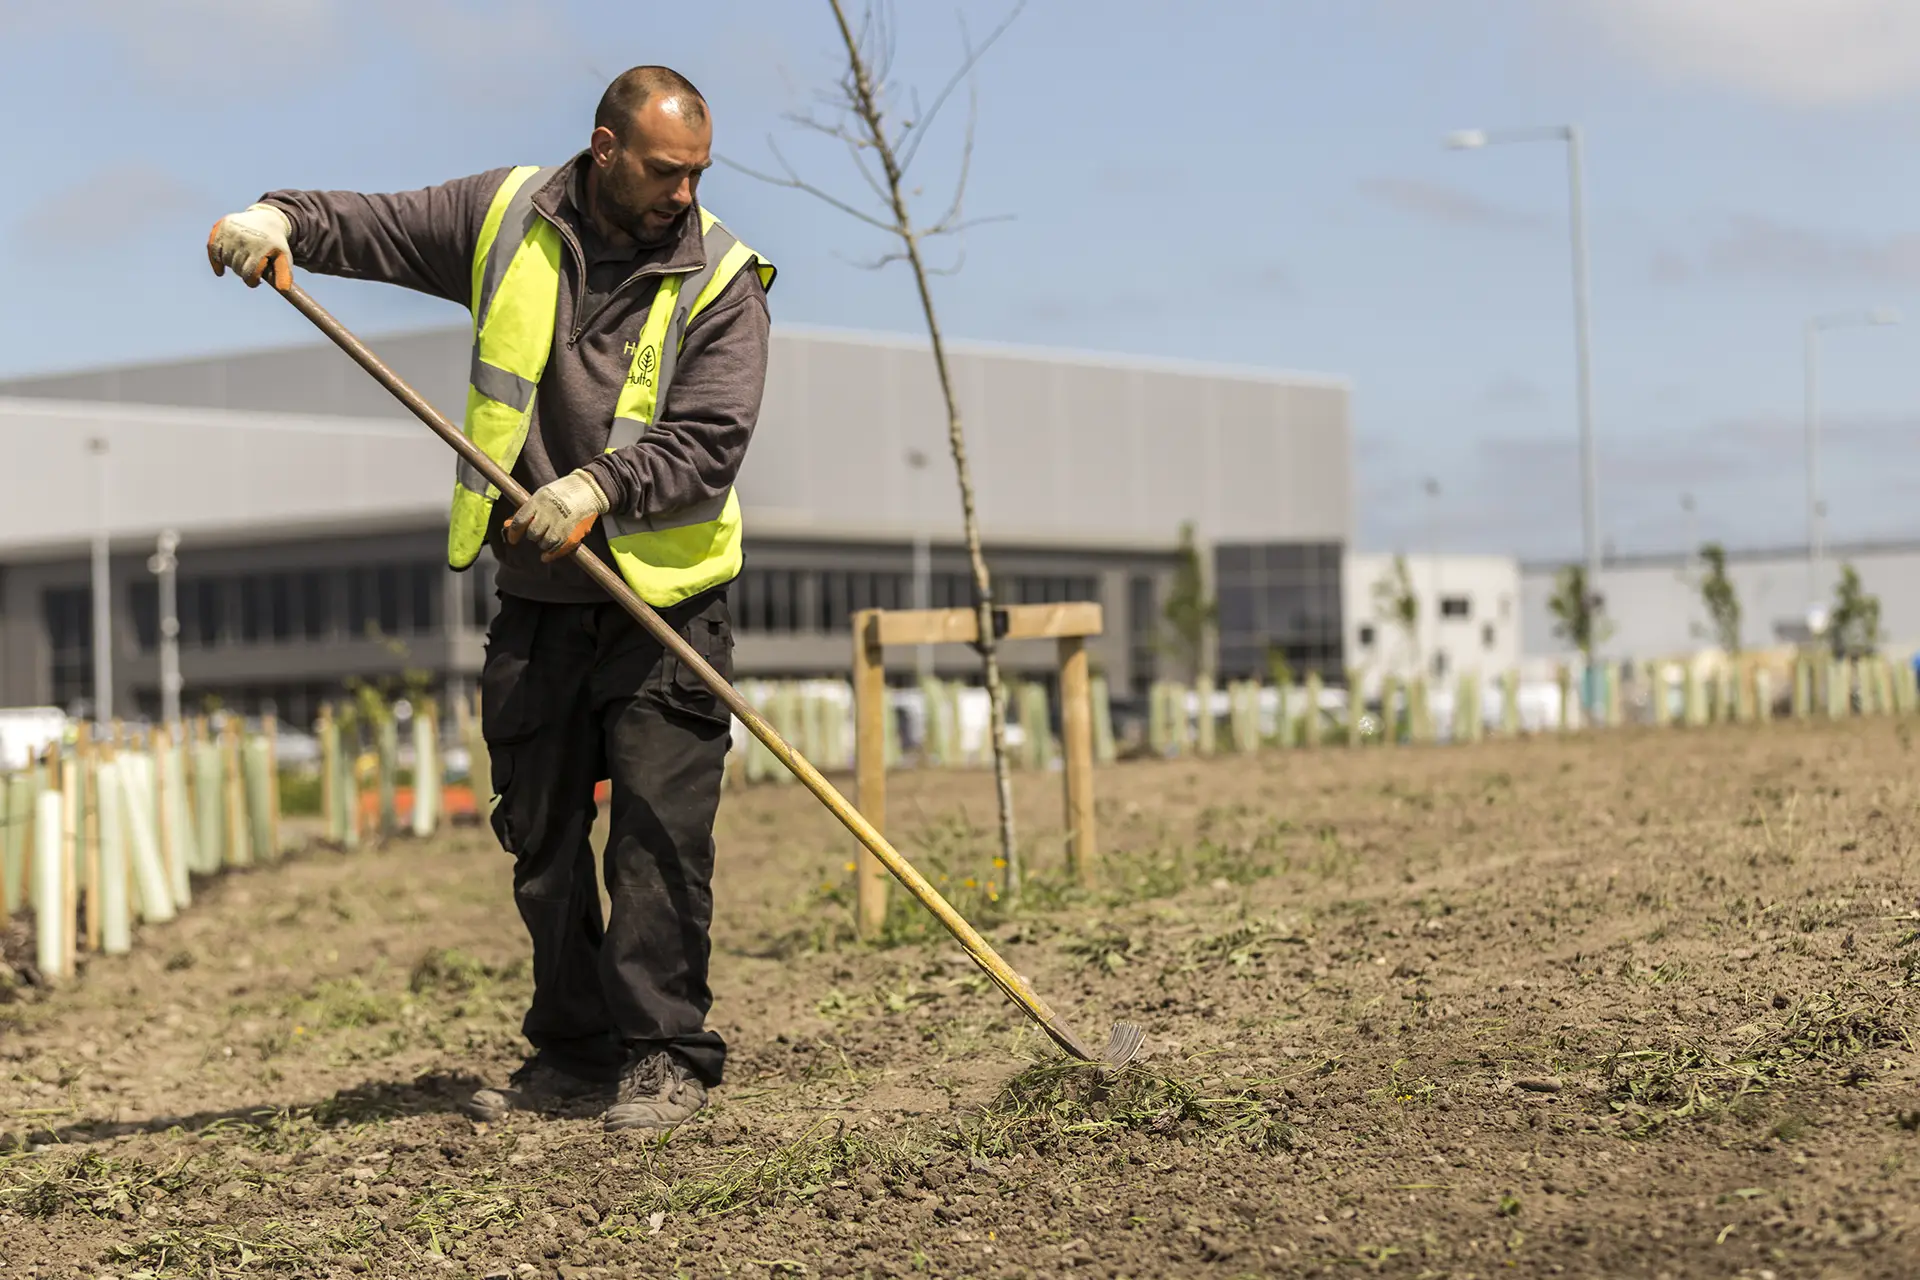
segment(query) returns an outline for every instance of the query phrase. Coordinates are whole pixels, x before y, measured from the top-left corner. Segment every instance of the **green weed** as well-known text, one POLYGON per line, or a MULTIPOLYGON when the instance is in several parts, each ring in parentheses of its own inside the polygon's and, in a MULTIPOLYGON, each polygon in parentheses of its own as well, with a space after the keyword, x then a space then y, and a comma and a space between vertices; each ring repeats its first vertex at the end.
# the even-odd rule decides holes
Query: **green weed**
POLYGON ((342 1230, 311 1231, 275 1221, 243 1226, 215 1226, 161 1230, 137 1242, 116 1245, 109 1255, 120 1262, 135 1264, 152 1274, 211 1278, 241 1270, 275 1272, 309 1272, 314 1259, 366 1248, 380 1224, 362 1220, 342 1230))
POLYGON ((1110 929, 1104 929, 1088 934, 1082 934, 1067 940, 1061 944, 1061 950, 1086 966, 1099 968, 1107 972, 1114 972, 1123 967, 1141 949, 1138 940, 1129 934, 1110 929))
POLYGON ((1752 1097, 1802 1079, 1810 1069, 1850 1066, 1849 1080, 1862 1069, 1858 1061, 1875 1050, 1911 1045, 1906 1009, 1896 999, 1854 990, 1846 993, 1816 993, 1791 1006, 1778 1026, 1753 1028, 1744 1043, 1728 1050, 1702 1042, 1680 1042, 1658 1048, 1617 1050, 1602 1066, 1613 1110, 1640 1121, 1639 1132, 1649 1132, 1672 1120, 1720 1114, 1752 1097))
POLYGON ((68 1214, 104 1216, 129 1207, 138 1209, 156 1190, 170 1196, 193 1184, 192 1160, 184 1157, 164 1167, 141 1160, 86 1152, 75 1156, 32 1154, 0 1157, 0 1206, 27 1217, 45 1218, 68 1214))

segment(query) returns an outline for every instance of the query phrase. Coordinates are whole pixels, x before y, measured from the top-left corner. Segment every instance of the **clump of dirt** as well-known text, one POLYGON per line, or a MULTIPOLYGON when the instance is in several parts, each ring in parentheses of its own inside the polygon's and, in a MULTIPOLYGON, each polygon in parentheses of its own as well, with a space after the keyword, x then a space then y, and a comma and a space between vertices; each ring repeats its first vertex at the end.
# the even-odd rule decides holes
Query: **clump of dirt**
POLYGON ((187 917, 144 934, 131 956, 93 959, 83 980, 0 1007, 0 1259, 28 1276, 535 1276, 1546 1275, 1920 1275, 1919 894, 1913 864, 1920 796, 1900 734, 1885 720, 1842 725, 1605 734, 1436 750, 1297 751, 1210 761, 1129 762, 1099 775, 1104 867, 1090 892, 1063 873, 1056 780, 1020 777, 1021 827, 1038 870, 1016 899, 993 860, 990 784, 976 775, 896 775, 893 835, 1084 1034, 1124 1017, 1147 1028, 1150 1056, 1119 1073, 1064 1063, 918 910, 897 893, 880 946, 853 942, 847 838, 794 787, 731 792, 723 808, 713 1023, 733 1045, 727 1080, 702 1116, 668 1137, 604 1134, 590 1115, 471 1124, 459 1102, 516 1065, 529 970, 504 856, 475 831, 348 856, 323 851, 207 885, 187 917))

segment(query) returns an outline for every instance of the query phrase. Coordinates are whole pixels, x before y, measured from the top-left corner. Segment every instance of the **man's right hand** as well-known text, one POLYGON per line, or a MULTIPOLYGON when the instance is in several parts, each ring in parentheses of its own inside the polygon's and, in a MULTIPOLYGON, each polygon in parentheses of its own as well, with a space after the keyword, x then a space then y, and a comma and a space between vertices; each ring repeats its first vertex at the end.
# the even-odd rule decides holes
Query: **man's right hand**
POLYGON ((214 224, 207 243, 208 258, 216 276, 224 274, 225 268, 232 267, 250 288, 257 286, 264 272, 271 266, 274 286, 284 292, 292 283, 292 258, 289 242, 291 222, 285 213, 271 205, 257 203, 240 212, 228 215, 214 224))

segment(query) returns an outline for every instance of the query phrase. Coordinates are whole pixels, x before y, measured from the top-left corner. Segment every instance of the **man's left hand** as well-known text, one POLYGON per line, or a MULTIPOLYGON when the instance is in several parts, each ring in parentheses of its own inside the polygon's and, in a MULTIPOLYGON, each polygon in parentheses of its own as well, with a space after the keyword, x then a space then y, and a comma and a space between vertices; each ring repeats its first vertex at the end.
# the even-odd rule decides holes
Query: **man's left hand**
POLYGON ((507 541, 516 546, 529 531, 543 551, 542 563, 550 563, 573 552, 589 533, 595 520, 609 510, 610 504, 601 488, 589 473, 582 469, 561 477, 537 490, 504 527, 507 541))

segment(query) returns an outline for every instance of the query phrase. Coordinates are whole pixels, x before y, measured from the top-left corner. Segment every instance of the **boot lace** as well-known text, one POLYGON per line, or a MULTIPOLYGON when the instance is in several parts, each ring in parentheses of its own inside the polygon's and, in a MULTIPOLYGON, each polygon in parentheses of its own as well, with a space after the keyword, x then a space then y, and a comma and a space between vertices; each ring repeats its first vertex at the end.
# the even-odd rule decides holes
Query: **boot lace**
POLYGON ((618 1101, 631 1102, 662 1097, 668 1093, 677 1078, 670 1055, 663 1051, 644 1058, 624 1073, 618 1091, 618 1101))

